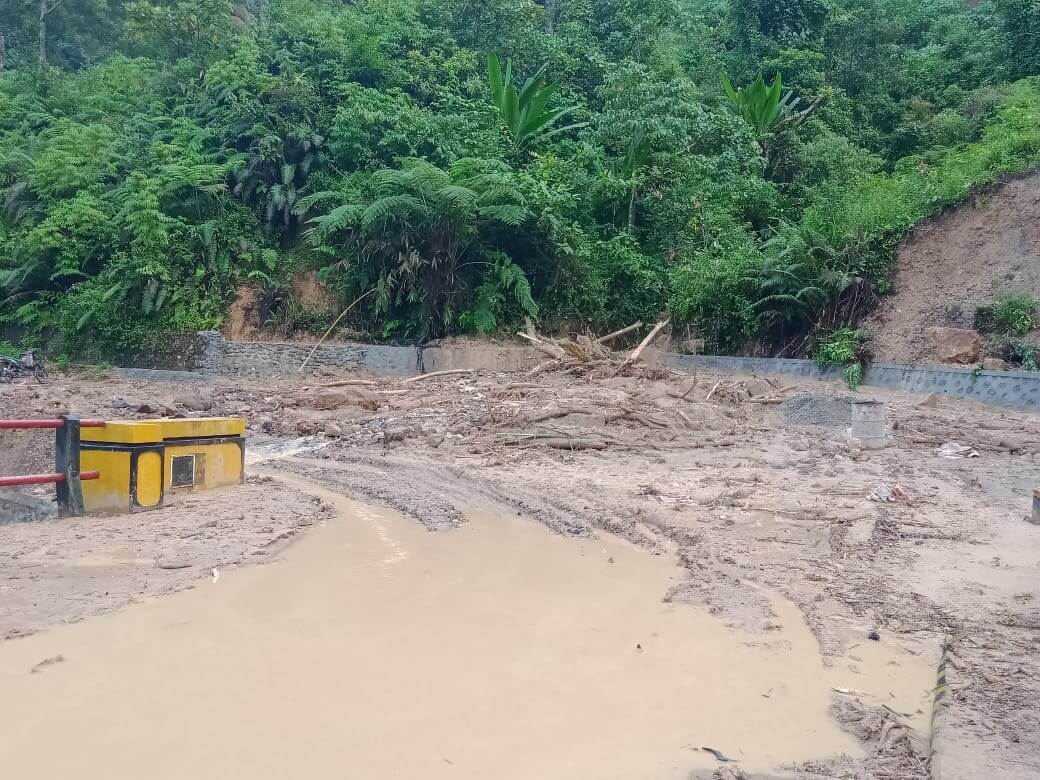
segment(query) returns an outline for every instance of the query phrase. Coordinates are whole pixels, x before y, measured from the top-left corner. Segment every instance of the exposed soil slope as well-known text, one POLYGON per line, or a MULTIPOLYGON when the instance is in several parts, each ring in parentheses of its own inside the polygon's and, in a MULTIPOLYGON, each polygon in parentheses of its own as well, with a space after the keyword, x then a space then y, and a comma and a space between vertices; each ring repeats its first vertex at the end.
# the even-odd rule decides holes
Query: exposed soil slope
POLYGON ((893 294, 887 296, 865 324, 873 336, 872 346, 877 361, 911 364, 930 361, 924 329, 937 325, 972 328, 975 308, 1006 292, 1026 292, 1040 297, 1040 172, 999 184, 978 194, 962 204, 917 227, 899 246, 893 294))

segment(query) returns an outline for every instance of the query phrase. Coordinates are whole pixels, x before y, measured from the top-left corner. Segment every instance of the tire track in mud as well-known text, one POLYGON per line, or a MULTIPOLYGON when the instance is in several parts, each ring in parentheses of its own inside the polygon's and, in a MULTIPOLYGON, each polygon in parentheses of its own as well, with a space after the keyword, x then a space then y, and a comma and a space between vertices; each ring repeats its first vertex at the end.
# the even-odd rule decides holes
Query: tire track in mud
POLYGON ((661 551, 660 540, 639 528, 639 521, 654 529, 654 524, 632 512, 622 512, 585 494, 577 493, 571 499, 543 491, 517 492, 514 487, 450 466, 399 462, 387 457, 374 457, 358 454, 334 461, 300 458, 284 459, 279 462, 279 468, 312 480, 355 498, 371 500, 399 511, 431 530, 453 528, 465 522, 465 513, 469 511, 502 511, 523 515, 564 536, 586 537, 597 527, 654 551, 661 551))

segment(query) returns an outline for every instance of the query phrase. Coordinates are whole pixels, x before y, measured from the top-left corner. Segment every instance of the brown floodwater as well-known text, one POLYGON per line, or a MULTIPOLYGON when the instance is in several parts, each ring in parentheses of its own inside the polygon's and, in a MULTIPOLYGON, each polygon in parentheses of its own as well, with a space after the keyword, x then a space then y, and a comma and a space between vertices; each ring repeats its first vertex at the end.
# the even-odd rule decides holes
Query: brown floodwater
POLYGON ((752 772, 861 749, 827 714, 834 687, 853 688, 900 711, 916 713, 911 723, 926 735, 932 668, 929 658, 873 641, 854 651, 856 662, 824 666, 815 641, 793 604, 776 599, 778 631, 748 634, 693 606, 664 603, 661 596, 684 574, 667 556, 655 556, 615 538, 568 540, 518 516, 476 515, 460 529, 432 533, 390 511, 362 505, 292 479, 336 505, 339 514, 287 550, 279 561, 222 573, 187 591, 138 603, 121 611, 0 644, 0 764, 11 777, 100 779, 264 778, 645 779, 684 778, 718 764, 702 747, 713 747, 752 772), (65 660, 30 671, 40 661, 60 655, 65 660))

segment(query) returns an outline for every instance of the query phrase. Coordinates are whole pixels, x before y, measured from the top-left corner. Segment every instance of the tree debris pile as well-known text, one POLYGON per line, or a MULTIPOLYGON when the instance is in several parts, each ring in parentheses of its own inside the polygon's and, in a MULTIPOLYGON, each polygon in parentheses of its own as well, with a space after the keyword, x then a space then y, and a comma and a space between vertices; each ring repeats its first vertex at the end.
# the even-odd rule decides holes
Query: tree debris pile
POLYGON ((643 327, 643 323, 638 322, 595 339, 590 336, 580 335, 573 338, 553 338, 537 334, 529 323, 526 333, 522 331, 516 334, 551 359, 529 372, 528 376, 535 376, 545 371, 558 371, 567 374, 592 378, 603 378, 622 375, 638 375, 650 379, 656 379, 675 374, 668 369, 659 367, 642 360, 643 352, 670 325, 670 320, 666 319, 656 324, 630 353, 623 357, 606 345, 622 336, 634 332, 643 327))

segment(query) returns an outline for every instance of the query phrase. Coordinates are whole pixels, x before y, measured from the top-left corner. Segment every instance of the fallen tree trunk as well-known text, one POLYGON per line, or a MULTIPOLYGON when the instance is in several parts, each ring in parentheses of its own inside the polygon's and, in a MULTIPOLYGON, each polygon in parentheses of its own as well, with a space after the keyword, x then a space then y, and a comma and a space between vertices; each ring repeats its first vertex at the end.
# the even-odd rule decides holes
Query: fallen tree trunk
POLYGON ((376 381, 359 379, 351 379, 349 380, 341 380, 323 384, 319 387, 326 388, 332 388, 348 386, 373 385, 379 384, 376 381))
POLYGON ((528 441, 523 438, 518 438, 506 440, 502 443, 509 445, 516 446, 527 443, 540 445, 558 449, 577 450, 585 450, 589 449, 598 450, 606 449, 608 445, 606 441, 595 439, 565 438, 564 437, 544 438, 540 436, 526 437, 528 441))
POLYGON ((643 322, 639 321, 638 322, 603 336, 595 339, 595 344, 604 344, 609 341, 633 331, 643 326, 643 322))
POLYGON ((614 374, 616 375, 637 361, 645 349, 670 322, 670 317, 656 324, 652 330, 622 363, 614 374))
POLYGON ((566 416, 570 414, 594 414, 593 410, 577 407, 555 407, 535 414, 528 418, 529 422, 539 422, 560 417, 566 416))
POLYGON ((430 378, 442 376, 462 374, 469 374, 474 373, 475 369, 451 369, 422 374, 402 380, 401 384, 409 384, 425 380, 430 378))
POLYGON ((528 341, 540 351, 558 360, 563 359, 566 355, 563 349, 556 345, 545 342, 535 337, 518 330, 517 335, 522 338, 528 341))

